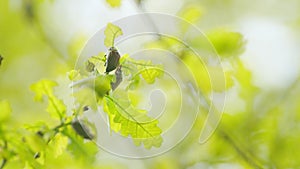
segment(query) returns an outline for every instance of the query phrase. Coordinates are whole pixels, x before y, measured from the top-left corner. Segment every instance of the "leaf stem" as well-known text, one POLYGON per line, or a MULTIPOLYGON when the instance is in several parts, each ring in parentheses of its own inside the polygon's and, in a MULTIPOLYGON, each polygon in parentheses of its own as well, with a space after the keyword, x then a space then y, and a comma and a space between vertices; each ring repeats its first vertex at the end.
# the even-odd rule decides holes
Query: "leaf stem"
POLYGON ((71 88, 85 83, 94 79, 98 77, 99 76, 91 76, 77 81, 76 82, 72 82, 69 86, 71 88))
POLYGON ((47 144, 57 135, 55 134, 58 134, 60 128, 62 128, 72 124, 72 122, 67 122, 69 123, 62 123, 57 126, 55 126, 52 130, 53 132, 54 130, 54 132, 53 136, 48 139, 47 144))

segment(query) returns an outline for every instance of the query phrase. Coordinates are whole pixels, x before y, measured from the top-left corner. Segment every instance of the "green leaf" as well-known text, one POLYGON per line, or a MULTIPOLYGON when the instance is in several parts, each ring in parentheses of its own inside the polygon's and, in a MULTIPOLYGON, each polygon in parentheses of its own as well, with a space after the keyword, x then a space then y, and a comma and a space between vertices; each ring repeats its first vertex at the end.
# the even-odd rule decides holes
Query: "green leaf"
MULTIPOLYGON (((81 89, 73 93, 73 95, 76 99, 76 101, 79 105, 80 108, 84 108, 82 107, 87 106, 93 110, 97 110, 97 101, 95 97, 91 97, 95 95, 94 89, 93 91, 91 88, 84 88, 82 89, 81 89)), ((82 110, 81 109, 80 112, 77 113, 80 114, 82 110)))
POLYGON ((151 62, 152 61, 135 60, 129 57, 127 57, 123 64, 122 64, 124 68, 124 73, 126 76, 131 75, 130 79, 129 77, 129 82, 130 82, 127 88, 133 89, 137 87, 140 81, 140 77, 139 74, 148 84, 152 84, 154 83, 156 78, 158 78, 162 77, 164 73, 162 65, 156 65, 151 62))
POLYGON ((4 101, 0 101, 0 123, 1 123, 8 120, 10 117, 12 110, 12 109, 9 102, 5 100, 4 101))
POLYGON ((110 125, 111 129, 125 137, 131 136, 136 146, 142 145, 140 144, 143 143, 145 148, 149 149, 154 146, 155 147, 161 147, 162 139, 161 135, 162 131, 157 125, 158 121, 147 116, 147 112, 143 110, 136 109, 132 106, 127 107, 126 109, 111 97, 105 97, 103 104, 103 110, 107 113, 109 117, 110 125))
POLYGON ((105 36, 105 40, 104 41, 105 46, 109 48, 109 47, 113 47, 114 46, 114 42, 116 38, 122 35, 123 35, 123 33, 120 27, 117 26, 111 23, 108 23, 104 32, 105 36))
POLYGON ((140 76, 135 76, 132 78, 131 79, 129 82, 129 86, 128 84, 127 89, 133 90, 137 88, 140 82, 140 78, 141 80, 140 76))
POLYGON ((30 89, 35 92, 35 100, 38 101, 43 101, 43 96, 46 95, 44 96, 49 96, 53 95, 53 87, 57 86, 57 83, 53 81, 49 80, 40 80, 40 81, 32 85, 31 85, 30 89))
POLYGON ((257 92, 259 91, 258 87, 255 86, 252 81, 253 79, 251 71, 246 68, 244 64, 240 61, 238 61, 234 66, 234 67, 236 71, 234 73, 235 78, 238 82, 241 87, 242 90, 240 90, 240 96, 246 100, 250 100, 254 98, 255 97, 257 92))
POLYGON ((95 80, 95 92, 96 92, 98 97, 102 98, 103 97, 110 91, 111 87, 111 83, 113 79, 113 75, 102 75, 98 76, 95 80))
POLYGON ((46 110, 52 117, 60 118, 61 119, 66 116, 66 107, 62 100, 60 100, 54 96, 49 96, 48 99, 49 101, 48 106, 46 110))
POLYGON ((200 19, 203 14, 203 8, 202 10, 199 6, 191 5, 187 7, 181 12, 180 16, 184 19, 189 22, 194 23, 200 19))
POLYGON ((54 138, 49 142, 50 147, 52 148, 53 154, 55 158, 61 155, 66 149, 68 145, 68 137, 67 137, 60 133, 56 134, 54 138))
POLYGON ((162 68, 156 67, 150 67, 148 68, 142 68, 140 71, 140 73, 145 81, 149 84, 153 84, 155 81, 155 79, 161 77, 164 73, 162 68))
POLYGON ((128 54, 124 54, 120 59, 120 65, 121 65, 125 62, 128 57, 129 59, 129 55, 128 54))
POLYGON ((240 33, 235 32, 231 32, 224 30, 216 30, 211 32, 210 31, 207 36, 221 57, 227 57, 238 56, 244 52, 245 41, 243 37, 240 33))
POLYGON ((121 0, 106 0, 107 3, 112 7, 119 7, 121 4, 121 0))
POLYGON ((76 80, 76 77, 77 79, 80 75, 79 71, 77 70, 72 70, 66 74, 68 74, 68 76, 69 80, 73 80, 71 81, 76 80))
POLYGON ((194 75, 196 81, 198 86, 201 90, 202 92, 206 94, 212 92, 212 91, 217 92, 222 92, 234 86, 233 76, 231 72, 223 70, 223 68, 219 66, 212 66, 206 65, 198 59, 196 55, 195 54, 190 52, 186 52, 183 59, 184 63, 189 67, 194 75))
POLYGON ((25 137, 26 142, 27 142, 29 147, 30 147, 33 152, 38 152, 43 151, 46 146, 46 143, 41 136, 35 133, 31 133, 31 134, 25 137))
POLYGON ((210 78, 211 86, 213 91, 218 92, 222 92, 232 87, 234 84, 231 73, 227 71, 224 71, 222 67, 214 66, 208 66, 207 68, 210 78))
POLYGON ((105 71, 105 67, 104 65, 106 61, 105 53, 103 52, 99 53, 97 56, 93 56, 88 59, 86 64, 86 68, 88 72, 92 72, 88 70, 90 70, 92 69, 87 67, 89 67, 88 65, 90 64, 90 67, 93 66, 93 69, 97 71, 98 73, 103 72, 105 71))
POLYGON ((187 22, 180 22, 180 25, 182 29, 182 32, 187 32, 187 29, 194 24, 195 24, 200 20, 203 15, 203 10, 199 5, 191 4, 183 8, 183 10, 179 12, 179 16, 187 22))
POLYGON ((38 134, 40 136, 42 136, 50 130, 49 126, 44 122, 42 121, 38 121, 40 122, 37 122, 29 124, 24 124, 23 128, 27 130, 28 131, 38 134))
POLYGON ((98 148, 96 144, 95 143, 90 141, 86 142, 82 137, 77 134, 76 133, 73 128, 69 127, 63 130, 63 134, 68 137, 70 141, 67 148, 76 158, 78 160, 83 160, 90 163, 93 162, 96 156, 97 151, 98 153, 98 148))
POLYGON ((26 161, 25 165, 23 169, 34 169, 30 164, 30 162, 26 161))
POLYGON ((35 100, 38 101, 43 101, 43 96, 46 96, 48 99, 48 104, 47 111, 52 117, 57 118, 62 120, 66 115, 66 107, 63 102, 63 101, 58 99, 54 94, 53 91, 53 87, 57 86, 57 83, 53 81, 49 80, 42 80, 38 82, 32 85, 31 85, 30 89, 35 92, 35 100))

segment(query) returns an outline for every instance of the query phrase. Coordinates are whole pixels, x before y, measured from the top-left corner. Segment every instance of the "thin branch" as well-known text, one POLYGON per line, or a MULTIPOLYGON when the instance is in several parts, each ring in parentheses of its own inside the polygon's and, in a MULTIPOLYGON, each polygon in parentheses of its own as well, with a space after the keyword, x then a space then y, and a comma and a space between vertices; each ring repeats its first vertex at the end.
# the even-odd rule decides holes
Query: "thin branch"
MULTIPOLYGON (((227 132, 219 127, 216 128, 216 133, 227 142, 228 142, 228 144, 232 146, 234 149, 242 158, 246 162, 251 166, 256 169, 262 169, 261 161, 260 163, 259 160, 252 156, 250 152, 247 149, 243 148, 242 147, 242 146, 237 144, 231 136, 227 132)), ((210 100, 209 99, 205 94, 201 93, 202 97, 203 96, 205 102, 206 102, 207 109, 209 112, 209 105, 210 100)), ((216 111, 218 111, 214 104, 210 105, 214 108, 211 108, 216 111)), ((218 112, 217 112, 218 114, 220 113, 218 112)))
POLYGON ((67 122, 69 123, 62 123, 57 126, 56 125, 53 129, 52 127, 52 131, 54 131, 54 132, 53 136, 48 139, 47 144, 57 135, 55 134, 58 134, 60 128, 62 128, 72 124, 72 122, 67 122))
POLYGON ((246 153, 248 151, 243 150, 234 140, 235 139, 233 139, 224 131, 220 129, 218 131, 219 135, 231 145, 235 150, 248 164, 256 169, 262 169, 261 165, 255 160, 246 153))
POLYGON ((36 6, 32 0, 28 0, 30 1, 25 1, 25 9, 26 15, 25 15, 32 23, 35 29, 35 33, 37 33, 40 38, 55 54, 61 58, 65 60, 65 56, 60 52, 54 44, 47 36, 37 15, 37 10, 36 6))
POLYGON ((93 80, 99 76, 91 76, 77 81, 76 82, 72 82, 69 86, 70 88, 80 85, 84 84, 92 80, 93 80))
POLYGON ((62 123, 59 125, 53 128, 52 130, 57 131, 61 128, 65 127, 72 124, 72 122, 67 122, 69 123, 62 123))
MULTIPOLYGON (((3 169, 5 166, 7 162, 7 159, 5 158, 3 158, 2 163, 0 167, 0 169, 3 169)), ((4 140, 4 144, 3 148, 6 149, 7 149, 7 142, 8 141, 4 140)))
MULTIPOLYGON (((146 18, 146 21, 147 19, 149 23, 150 21, 150 24, 152 27, 154 31, 152 32, 159 32, 158 29, 157 25, 155 24, 151 17, 150 18, 148 14, 145 14, 146 18)), ((147 12, 142 1, 144 0, 138 0, 137 2, 136 0, 137 8, 137 9, 141 11, 143 13, 147 13, 147 12)), ((162 35, 158 33, 156 34, 158 37, 158 39, 162 38, 162 35)))
POLYGON ((5 157, 2 161, 2 163, 0 167, 0 169, 3 169, 5 166, 7 162, 7 159, 5 157))

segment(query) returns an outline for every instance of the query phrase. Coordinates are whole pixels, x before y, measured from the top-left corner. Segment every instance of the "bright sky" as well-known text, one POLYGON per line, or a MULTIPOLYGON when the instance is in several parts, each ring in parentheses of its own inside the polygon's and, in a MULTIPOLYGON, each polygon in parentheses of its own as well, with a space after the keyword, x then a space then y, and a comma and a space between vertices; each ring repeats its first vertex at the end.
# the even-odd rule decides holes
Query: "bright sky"
POLYGON ((260 87, 267 89, 281 89, 287 87, 299 76, 300 60, 300 52, 299 43, 297 46, 297 40, 291 29, 279 21, 274 20, 271 18, 244 18, 241 22, 241 31, 247 40, 246 52, 243 54, 242 59, 253 72, 254 79, 254 83, 260 87))

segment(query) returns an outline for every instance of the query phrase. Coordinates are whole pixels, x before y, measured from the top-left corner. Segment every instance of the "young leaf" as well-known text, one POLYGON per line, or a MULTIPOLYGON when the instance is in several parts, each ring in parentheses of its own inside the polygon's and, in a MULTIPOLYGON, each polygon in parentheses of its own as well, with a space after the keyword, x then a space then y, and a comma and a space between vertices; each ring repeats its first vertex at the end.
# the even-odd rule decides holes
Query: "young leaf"
POLYGON ((67 137, 60 133, 59 133, 57 134, 56 134, 54 138, 49 142, 50 147, 51 147, 54 154, 54 156, 55 158, 62 154, 64 154, 62 153, 66 150, 68 143, 68 137, 67 137))
POLYGON ((130 79, 129 84, 127 87, 127 89, 133 90, 137 88, 140 82, 140 78, 141 80, 140 76, 134 76, 134 77, 130 79))
POLYGON ((104 41, 105 46, 109 48, 109 47, 113 47, 114 46, 114 42, 116 38, 122 35, 123 35, 123 33, 120 27, 117 26, 111 23, 108 23, 104 32, 105 36, 105 40, 104 41))
POLYGON ((66 74, 68 74, 69 81, 70 80, 76 80, 76 77, 77 79, 80 75, 79 71, 77 70, 72 70, 66 74))
POLYGON ((241 87, 242 90, 240 90, 240 96, 246 100, 247 99, 249 100, 256 96, 256 94, 259 90, 258 87, 255 86, 252 81, 253 79, 253 77, 251 71, 246 68, 244 64, 240 61, 239 61, 234 65, 236 70, 234 73, 235 78, 238 82, 241 87))
POLYGON ((10 105, 8 101, 4 100, 5 101, 0 101, 0 112, 1 110, 0 115, 0 123, 2 123, 9 119, 10 115, 12 110, 10 105))
POLYGON ((102 75, 98 76, 95 80, 95 91, 98 97, 102 98, 103 97, 110 91, 111 87, 111 83, 113 79, 113 76, 111 75, 102 75))
POLYGON ((23 169, 35 169, 29 164, 31 163, 27 161, 26 160, 25 165, 23 169))
POLYGON ((199 88, 202 92, 206 94, 212 92, 212 91, 217 92, 223 92, 226 90, 230 89, 234 85, 233 76, 231 72, 226 70, 223 70, 223 68, 219 66, 210 66, 206 65, 202 62, 192 53, 187 52, 184 58, 182 59, 192 72, 195 78, 197 84, 199 88))
POLYGON ((145 111, 141 110, 138 110, 131 106, 127 107, 126 109, 112 98, 108 96, 104 98, 103 106, 104 104, 103 110, 108 114, 111 127, 111 129, 125 137, 131 136, 137 146, 141 145, 142 142, 145 148, 149 149, 154 146, 155 147, 160 147, 163 138, 159 135, 163 132, 157 125, 158 121, 151 118, 146 115, 145 111))
POLYGON ((194 24, 195 23, 203 16, 203 9, 200 7, 195 5, 191 5, 186 7, 179 13, 180 17, 189 22, 194 24))
POLYGON ((211 42, 221 57, 231 57, 238 56, 244 52, 245 41, 243 37, 240 33, 235 32, 231 32, 224 30, 217 30, 212 32, 211 32, 208 34, 208 38, 211 42))
POLYGON ((161 77, 163 74, 164 73, 162 69, 157 67, 148 67, 150 68, 145 68, 141 69, 140 73, 145 81, 149 84, 153 84, 154 83, 156 78, 161 77))
POLYGON ((70 141, 67 147, 68 150, 75 156, 77 160, 83 160, 90 163, 93 162, 96 156, 97 151, 98 153, 98 148, 96 144, 93 142, 85 142, 85 141, 82 137, 75 133, 74 129, 70 128, 72 127, 67 127, 62 131, 64 135, 68 137, 70 141))
POLYGON ((25 139, 28 145, 32 151, 37 152, 43 151, 46 146, 46 143, 42 137, 39 137, 41 136, 35 133, 31 133, 31 134, 25 137, 25 139))
POLYGON ((164 74, 162 65, 155 65, 150 61, 135 60, 129 57, 127 57, 126 60, 123 61, 123 64, 122 64, 125 69, 124 74, 127 75, 131 75, 131 78, 129 79, 130 83, 128 86, 128 88, 133 89, 137 86, 140 80, 140 76, 139 75, 149 84, 153 84, 155 81, 155 79, 160 77, 164 74))
POLYGON ((93 56, 88 59, 86 63, 86 70, 89 72, 91 72, 95 70, 99 73, 102 72, 104 72, 105 68, 104 65, 106 61, 105 53, 103 52, 102 52, 97 55, 98 56, 93 56))
POLYGON ((64 101, 60 100, 53 95, 54 96, 49 96, 48 99, 49 101, 48 106, 46 110, 52 117, 56 117, 60 119, 64 118, 66 115, 66 107, 63 102, 64 101))
MULTIPOLYGON (((77 103, 81 106, 78 107, 82 107, 87 106, 93 110, 97 110, 97 102, 95 98, 94 97, 90 97, 94 95, 94 90, 90 88, 83 88, 73 93, 74 98, 75 98, 77 103)), ((82 112, 78 112, 79 115, 82 112)), ((82 109, 81 111, 83 111, 82 109)))
POLYGON ((47 111, 52 117, 61 119, 65 117, 66 115, 66 107, 63 102, 56 97, 53 92, 53 87, 57 86, 57 83, 53 81, 49 80, 42 80, 38 82, 32 85, 31 85, 30 89, 35 92, 35 100, 38 101, 43 101, 43 96, 49 97, 48 98, 48 104, 47 111))
POLYGON ((35 100, 38 101, 43 101, 43 96, 46 95, 44 96, 49 96, 53 94, 53 87, 57 86, 57 83, 53 81, 49 80, 40 80, 40 81, 32 85, 31 85, 30 89, 35 92, 35 100))
POLYGON ((119 7, 121 4, 121 0, 106 0, 107 3, 112 7, 119 7))
POLYGON ((129 55, 128 54, 124 54, 120 59, 120 65, 121 65, 125 62, 128 57, 129 59, 129 55))

